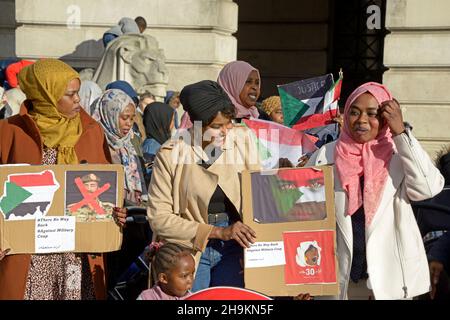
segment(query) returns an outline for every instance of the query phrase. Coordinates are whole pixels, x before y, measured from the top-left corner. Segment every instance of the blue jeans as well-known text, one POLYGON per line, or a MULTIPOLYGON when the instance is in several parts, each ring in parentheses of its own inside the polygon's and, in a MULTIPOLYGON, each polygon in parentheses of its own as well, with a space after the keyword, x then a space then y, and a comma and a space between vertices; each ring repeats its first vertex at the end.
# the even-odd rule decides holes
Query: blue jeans
MULTIPOLYGON (((194 292, 211 287, 218 286, 223 286, 244 287, 243 260, 243 248, 234 240, 224 241, 217 239, 210 239, 205 250, 201 257, 193 285, 192 292, 194 292)), ((213 225, 220 227, 227 227, 230 222, 220 222, 213 225)))

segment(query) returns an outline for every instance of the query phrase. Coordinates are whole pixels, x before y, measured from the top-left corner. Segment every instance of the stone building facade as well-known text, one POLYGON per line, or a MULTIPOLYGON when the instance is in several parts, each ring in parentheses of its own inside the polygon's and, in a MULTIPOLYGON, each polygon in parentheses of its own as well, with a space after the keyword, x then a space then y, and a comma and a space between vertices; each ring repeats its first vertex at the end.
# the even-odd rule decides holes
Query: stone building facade
MULTIPOLYGON (((164 51, 169 72, 169 89, 180 90, 185 84, 204 79, 215 79, 223 65, 238 58, 246 60, 261 69, 263 94, 267 96, 276 92, 275 85, 330 72, 334 68, 331 64, 333 32, 333 13, 341 0, 137 0, 130 2, 118 0, 0 0, 0 58, 12 56, 29 59, 44 57, 62 58, 76 68, 95 67, 104 51, 101 39, 103 33, 125 16, 131 17, 144 16, 148 23, 147 33, 155 37, 164 51)), ((444 145, 450 144, 450 90, 446 89, 450 81, 450 0, 386 0, 385 25, 389 33, 384 40, 384 64, 388 69, 383 75, 382 79, 402 105, 406 119, 413 125, 415 134, 432 156, 444 145)), ((362 3, 374 2, 367 0, 358 0, 362 3)))

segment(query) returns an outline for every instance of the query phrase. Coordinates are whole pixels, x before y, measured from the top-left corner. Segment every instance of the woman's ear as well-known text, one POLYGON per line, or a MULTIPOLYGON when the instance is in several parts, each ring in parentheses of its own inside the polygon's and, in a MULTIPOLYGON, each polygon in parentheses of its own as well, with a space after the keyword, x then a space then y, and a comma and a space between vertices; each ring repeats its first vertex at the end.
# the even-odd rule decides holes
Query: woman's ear
POLYGON ((162 283, 163 284, 168 284, 168 277, 166 273, 159 273, 158 276, 158 282, 162 283))

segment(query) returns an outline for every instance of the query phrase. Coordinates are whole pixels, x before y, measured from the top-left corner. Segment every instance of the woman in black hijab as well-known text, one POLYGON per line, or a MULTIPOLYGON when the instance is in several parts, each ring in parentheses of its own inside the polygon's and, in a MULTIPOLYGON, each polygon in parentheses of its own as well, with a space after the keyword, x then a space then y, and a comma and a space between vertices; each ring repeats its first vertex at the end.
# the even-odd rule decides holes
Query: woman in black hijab
POLYGON ((168 105, 160 102, 153 102, 145 108, 143 121, 147 137, 143 143, 142 147, 148 175, 151 175, 153 159, 160 148, 171 136, 171 132, 174 127, 174 109, 168 105))
MULTIPOLYGON (((247 128, 243 127, 233 127, 234 107, 228 96, 215 81, 202 81, 184 87, 180 95, 180 100, 194 123, 194 127, 186 131, 178 131, 178 137, 163 145, 156 156, 149 191, 150 199, 148 215, 152 229, 158 241, 181 243, 194 251, 197 264, 195 280, 191 290, 196 291, 212 286, 228 286, 243 287, 243 248, 247 248, 256 240, 256 234, 251 228, 242 222, 241 213, 241 187, 239 175, 243 170, 253 170, 261 168, 247 128)), ((121 222, 125 217, 119 217, 121 222)))

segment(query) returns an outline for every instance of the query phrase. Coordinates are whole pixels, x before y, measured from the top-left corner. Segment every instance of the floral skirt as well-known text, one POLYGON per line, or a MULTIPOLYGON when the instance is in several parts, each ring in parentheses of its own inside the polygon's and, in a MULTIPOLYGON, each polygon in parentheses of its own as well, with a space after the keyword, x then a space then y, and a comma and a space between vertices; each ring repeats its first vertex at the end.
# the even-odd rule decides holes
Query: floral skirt
POLYGON ((31 256, 31 260, 30 267, 27 279, 24 300, 90 300, 95 299, 94 289, 87 254, 62 253, 56 254, 36 254, 31 256))

